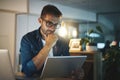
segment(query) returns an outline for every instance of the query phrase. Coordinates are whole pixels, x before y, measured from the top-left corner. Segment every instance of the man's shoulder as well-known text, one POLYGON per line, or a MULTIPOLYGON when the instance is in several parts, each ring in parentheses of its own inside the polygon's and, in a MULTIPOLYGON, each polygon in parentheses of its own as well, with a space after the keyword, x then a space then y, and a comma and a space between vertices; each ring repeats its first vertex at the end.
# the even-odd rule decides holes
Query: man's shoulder
POLYGON ((22 40, 31 40, 36 39, 37 35, 37 30, 33 30, 33 31, 26 33, 22 38, 22 40))
POLYGON ((34 31, 29 32, 24 35, 24 37, 35 37, 33 36, 37 35, 37 30, 32 30, 34 31))

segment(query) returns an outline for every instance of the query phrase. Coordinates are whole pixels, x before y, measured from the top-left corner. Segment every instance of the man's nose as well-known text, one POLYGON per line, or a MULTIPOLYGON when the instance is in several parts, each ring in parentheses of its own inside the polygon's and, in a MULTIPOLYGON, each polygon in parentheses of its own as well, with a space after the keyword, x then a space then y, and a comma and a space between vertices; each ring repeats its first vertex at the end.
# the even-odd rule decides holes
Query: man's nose
POLYGON ((56 29, 56 25, 51 25, 49 28, 49 29, 54 30, 56 29))

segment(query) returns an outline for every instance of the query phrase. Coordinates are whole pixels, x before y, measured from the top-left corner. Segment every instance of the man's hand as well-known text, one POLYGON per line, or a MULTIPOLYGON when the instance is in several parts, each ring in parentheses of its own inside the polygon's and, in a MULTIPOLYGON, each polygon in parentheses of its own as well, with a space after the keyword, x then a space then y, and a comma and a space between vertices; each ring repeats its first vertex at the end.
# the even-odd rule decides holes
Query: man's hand
POLYGON ((46 42, 45 46, 41 49, 37 55, 37 57, 36 55, 33 59, 34 64, 35 64, 37 69, 39 70, 43 65, 45 61, 47 56, 48 56, 50 50, 55 44, 58 39, 57 35, 53 34, 50 34, 46 35, 48 36, 44 35, 44 38, 46 42))
POLYGON ((57 43, 55 42, 59 39, 58 38, 56 34, 47 34, 49 35, 45 36, 46 45, 52 47, 57 43))

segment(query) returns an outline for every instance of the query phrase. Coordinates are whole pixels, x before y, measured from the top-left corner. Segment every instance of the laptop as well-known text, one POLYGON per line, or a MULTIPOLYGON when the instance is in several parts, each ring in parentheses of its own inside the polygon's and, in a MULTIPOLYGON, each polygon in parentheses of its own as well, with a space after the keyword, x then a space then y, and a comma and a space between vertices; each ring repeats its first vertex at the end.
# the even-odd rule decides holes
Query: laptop
POLYGON ((57 56, 55 57, 47 57, 47 58, 44 65, 43 70, 41 74, 40 79, 49 78, 66 78, 71 76, 72 71, 74 71, 80 69, 85 61, 87 56, 57 56))
POLYGON ((9 53, 8 55, 8 50, 4 49, 0 49, 0 80, 15 80, 14 72, 13 72, 11 63, 9 53))
POLYGON ((25 77, 20 75, 20 76, 15 74, 13 70, 10 58, 9 51, 6 49, 0 49, 0 80, 31 80, 26 78, 25 77))

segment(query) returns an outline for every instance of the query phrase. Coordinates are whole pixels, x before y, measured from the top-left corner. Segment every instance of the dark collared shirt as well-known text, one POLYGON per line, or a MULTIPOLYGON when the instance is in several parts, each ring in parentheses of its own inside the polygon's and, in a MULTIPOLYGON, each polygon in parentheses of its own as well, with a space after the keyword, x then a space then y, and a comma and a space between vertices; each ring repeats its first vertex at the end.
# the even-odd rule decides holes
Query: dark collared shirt
MULTIPOLYGON (((40 28, 36 30, 28 33, 25 35, 23 37, 21 41, 21 45, 20 49, 21 57, 22 68, 22 72, 25 73, 26 76, 31 76, 36 75, 40 76, 41 72, 42 72, 42 68, 39 70, 37 70, 33 61, 32 62, 33 56, 34 58, 43 47, 42 38, 42 37, 40 33, 40 28)), ((67 41, 64 39, 59 37, 58 41, 57 41, 55 46, 53 48, 53 56, 67 56, 71 55, 69 53, 69 49, 67 41)))

